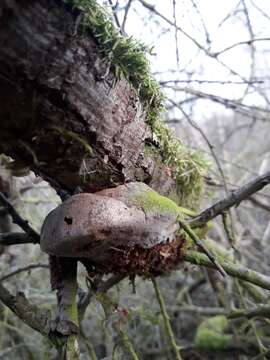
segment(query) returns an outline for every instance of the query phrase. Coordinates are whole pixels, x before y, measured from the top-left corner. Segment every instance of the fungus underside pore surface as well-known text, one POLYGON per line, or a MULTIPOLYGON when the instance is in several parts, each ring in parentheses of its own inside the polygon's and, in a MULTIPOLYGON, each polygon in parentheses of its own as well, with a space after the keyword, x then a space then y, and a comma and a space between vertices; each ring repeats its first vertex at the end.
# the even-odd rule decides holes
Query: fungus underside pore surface
POLYGON ((147 54, 151 54, 152 49, 141 42, 131 37, 122 36, 115 27, 107 9, 101 6, 94 0, 61 0, 81 13, 80 26, 83 32, 88 31, 95 39, 99 45, 100 52, 115 75, 116 79, 125 78, 136 91, 146 113, 146 119, 153 132, 153 139, 159 144, 156 146, 152 144, 146 146, 146 153, 151 146, 151 151, 158 153, 162 160, 163 164, 168 165, 172 170, 172 175, 176 182, 176 194, 172 194, 174 199, 178 204, 195 208, 198 204, 202 191, 203 180, 202 175, 207 167, 207 164, 200 153, 190 150, 174 137, 171 130, 165 125, 161 119, 164 109, 164 96, 158 83, 151 74, 149 62, 147 58, 147 54))

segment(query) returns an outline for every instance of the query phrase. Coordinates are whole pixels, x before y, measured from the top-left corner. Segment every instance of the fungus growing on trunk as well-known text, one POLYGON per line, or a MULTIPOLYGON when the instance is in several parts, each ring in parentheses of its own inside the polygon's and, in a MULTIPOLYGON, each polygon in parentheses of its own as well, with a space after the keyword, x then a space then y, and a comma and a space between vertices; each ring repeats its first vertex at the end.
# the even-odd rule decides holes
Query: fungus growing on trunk
POLYGON ((179 207, 172 201, 160 195, 143 183, 130 183, 95 193, 83 193, 72 196, 48 215, 42 228, 41 237, 41 246, 42 250, 53 256, 78 259, 85 265, 89 272, 102 273, 120 273, 145 275, 149 274, 156 275, 166 272, 176 267, 182 257, 185 238, 180 233, 179 224, 177 220, 180 214, 179 207))

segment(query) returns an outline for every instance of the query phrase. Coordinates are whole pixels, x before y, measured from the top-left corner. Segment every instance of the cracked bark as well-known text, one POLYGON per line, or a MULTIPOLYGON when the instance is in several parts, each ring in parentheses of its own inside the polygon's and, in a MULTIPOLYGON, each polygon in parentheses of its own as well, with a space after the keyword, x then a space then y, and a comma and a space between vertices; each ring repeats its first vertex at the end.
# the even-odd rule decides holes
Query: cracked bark
POLYGON ((107 73, 109 65, 100 55, 98 46, 90 32, 74 35, 75 25, 78 14, 59 0, 18 1, 2 0, 0 7, 0 151, 11 156, 20 163, 26 164, 37 174, 51 178, 65 189, 72 191, 79 186, 83 191, 92 192, 130 181, 143 181, 162 194, 166 195, 175 189, 175 181, 169 176, 152 139, 153 135, 150 128, 146 123, 145 114, 135 92, 126 80, 116 81, 112 72, 107 73), (146 143, 153 147, 153 152, 144 152, 146 143))

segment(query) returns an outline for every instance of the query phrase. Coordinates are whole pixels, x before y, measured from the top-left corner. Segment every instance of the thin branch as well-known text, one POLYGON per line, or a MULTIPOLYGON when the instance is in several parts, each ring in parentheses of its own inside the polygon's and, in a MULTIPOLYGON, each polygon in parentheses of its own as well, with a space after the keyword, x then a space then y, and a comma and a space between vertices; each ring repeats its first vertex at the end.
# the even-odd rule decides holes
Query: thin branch
POLYGON ((105 293, 114 286, 121 282, 125 277, 126 279, 126 275, 122 274, 115 274, 117 275, 112 275, 108 280, 104 281, 101 280, 103 279, 99 279, 97 284, 92 282, 89 283, 92 285, 88 292, 82 295, 80 298, 78 305, 78 311, 80 322, 83 318, 85 314, 87 308, 90 303, 95 295, 102 293, 105 293))
POLYGON ((23 272, 38 268, 44 268, 48 269, 50 265, 42 263, 38 263, 36 264, 30 264, 26 266, 22 267, 19 268, 1 277, 0 278, 0 282, 2 282, 13 276, 23 272))
MULTIPOLYGON (((270 290, 270 277, 240 265, 233 264, 219 258, 219 262, 224 269, 228 275, 235 277, 253 284, 265 289, 270 290)), ((184 260, 193 264, 203 266, 210 268, 215 268, 215 266, 207 257, 207 256, 199 252, 190 250, 186 252, 184 256, 184 260)))
POLYGON ((163 297, 161 293, 155 278, 153 277, 151 278, 155 292, 160 308, 163 319, 166 332, 169 341, 172 349, 175 355, 175 359, 179 360, 183 360, 182 359, 179 348, 177 345, 175 337, 170 323, 170 319, 166 309, 165 302, 163 297))
POLYGON ((251 46, 254 42, 266 41, 270 41, 270 38, 268 37, 264 38, 256 38, 243 41, 236 43, 225 48, 220 51, 215 53, 216 56, 218 56, 236 47, 243 45, 247 45, 251 46))
POLYGON ((250 318, 259 317, 270 318, 270 305, 262 305, 252 309, 240 309, 234 310, 231 312, 227 314, 227 316, 229 319, 233 319, 243 317, 250 319, 250 318))
POLYGON ((133 0, 129 0, 125 8, 125 11, 123 19, 122 25, 121 27, 124 34, 125 34, 125 28, 128 15, 131 5, 133 0))
POLYGON ((118 28, 121 35, 124 36, 124 33, 119 20, 117 13, 117 4, 115 5, 114 6, 112 0, 109 0, 109 3, 112 9, 114 18, 115 20, 115 22, 118 28))
POLYGON ((175 44, 176 50, 175 48, 176 54, 177 67, 181 66, 180 65, 179 55, 178 42, 178 31, 177 26, 176 9, 176 0, 173 0, 173 14, 175 30, 175 44))
POLYGON ((208 55, 211 56, 211 55, 196 39, 191 36, 184 30, 179 26, 175 26, 177 25, 171 20, 164 16, 163 14, 156 10, 155 6, 154 6, 150 4, 144 0, 139 0, 139 1, 143 6, 156 15, 165 21, 165 22, 174 27, 183 34, 197 46, 197 47, 208 55))
MULTIPOLYGON (((263 113, 269 114, 270 112, 268 108, 260 106, 250 105, 243 103, 243 102, 228 98, 212 94, 197 90, 187 86, 181 87, 182 86, 163 85, 166 87, 175 91, 178 91, 190 94, 199 97, 197 98, 207 99, 220 104, 227 108, 229 108, 235 111, 237 110, 235 109, 239 109, 241 110, 243 114, 248 115, 248 111, 252 113, 254 118, 254 112, 257 111, 263 113)), ((167 99, 171 102, 173 102, 173 100, 169 99, 167 99)), ((249 82, 247 79, 246 83, 248 84, 249 82)))
POLYGON ((186 223, 179 219, 178 220, 178 221, 181 227, 201 250, 203 251, 212 263, 221 274, 221 275, 225 277, 226 275, 226 273, 223 268, 219 263, 212 253, 211 253, 203 243, 202 241, 192 230, 186 223))
POLYGON ((270 183, 270 171, 256 178, 245 185, 231 192, 229 196, 219 201, 210 207, 205 210, 200 214, 189 222, 195 224, 205 223, 219 215, 220 215, 225 211, 234 206, 238 206, 242 201, 248 198, 253 194, 257 192, 270 183))
POLYGON ((251 196, 248 200, 254 205, 266 211, 270 212, 270 206, 263 202, 259 200, 255 197, 251 196))
POLYGON ((28 221, 24 220, 18 213, 12 205, 3 194, 4 193, 0 192, 0 202, 7 210, 12 218, 13 222, 22 228, 25 232, 27 234, 36 242, 34 243, 39 243, 40 239, 39 234, 29 225, 28 221))
POLYGON ((185 305, 181 306, 176 306, 169 309, 181 313, 191 312, 193 315, 196 314, 205 316, 224 315, 225 315, 225 309, 222 307, 209 307, 190 305, 185 305))
MULTIPOLYGON (((114 330, 116 331, 121 339, 122 345, 123 347, 130 356, 131 359, 134 360, 140 360, 129 337, 127 333, 122 329, 121 324, 120 322, 115 322, 113 325, 114 330)), ((180 358, 179 360, 181 360, 180 358)))
POLYGON ((98 285, 97 293, 104 293, 108 291, 111 288, 117 284, 125 278, 126 278, 126 275, 122 274, 117 274, 112 276, 107 280, 102 282, 101 282, 99 286, 98 285))
MULTIPOLYGON (((229 192, 226 179, 225 174, 222 167, 218 157, 215 152, 213 147, 205 133, 197 123, 193 120, 190 117, 182 108, 183 107, 178 107, 179 109, 186 118, 189 123, 194 129, 198 131, 206 143, 209 148, 210 151, 219 171, 221 179, 223 183, 225 193, 228 197, 229 192)), ((225 228, 225 232, 228 228, 229 230, 228 234, 232 234, 232 236, 228 236, 229 241, 231 242, 231 239, 235 239, 234 232, 234 228, 232 215, 231 214, 229 210, 228 215, 229 223, 227 228, 225 228)), ((218 267, 219 265, 218 263, 216 264, 219 270, 222 270, 218 267)), ((214 257, 211 259, 215 261, 214 257)), ((233 245, 233 243, 230 244, 233 245)))
POLYGON ((209 46, 211 43, 210 36, 206 26, 205 22, 201 13, 201 11, 200 11, 198 6, 194 0, 190 0, 192 4, 193 7, 197 13, 199 17, 204 30, 206 42, 209 46))
POLYGON ((30 243, 36 244, 40 242, 35 241, 37 240, 32 238, 27 234, 25 233, 19 233, 15 232, 13 233, 0 233, 0 246, 7 246, 23 244, 30 243))
MULTIPOLYGON (((257 326, 253 320, 250 320, 249 323, 251 327, 255 337, 259 350, 260 354, 264 354, 266 351, 267 350, 263 343, 260 335, 258 332, 257 326)), ((236 279, 235 282, 236 289, 238 293, 240 299, 240 303, 245 310, 247 307, 246 300, 243 294, 243 291, 241 287, 240 286, 238 279, 236 279)))
POLYGON ((266 82, 263 80, 256 79, 249 81, 240 81, 220 80, 216 80, 198 79, 171 79, 169 80, 159 81, 159 84, 162 86, 170 84, 187 83, 209 84, 234 85, 259 84, 263 84, 266 82))
POLYGON ((14 313, 25 323, 30 327, 45 336, 49 335, 51 327, 51 321, 50 314, 48 310, 39 309, 35 306, 29 303, 29 302, 23 293, 19 292, 16 296, 12 295, 0 282, 0 300, 14 313))

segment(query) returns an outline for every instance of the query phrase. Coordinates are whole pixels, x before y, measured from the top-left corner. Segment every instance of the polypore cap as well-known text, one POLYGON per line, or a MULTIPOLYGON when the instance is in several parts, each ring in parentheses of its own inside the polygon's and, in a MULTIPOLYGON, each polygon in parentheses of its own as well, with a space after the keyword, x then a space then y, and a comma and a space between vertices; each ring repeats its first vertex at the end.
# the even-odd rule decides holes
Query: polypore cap
POLYGON ((176 213, 160 213, 156 211, 150 211, 146 213, 142 207, 134 205, 129 199, 125 204, 125 191, 130 194, 131 188, 123 186, 115 187, 115 192, 119 197, 119 191, 121 194, 121 200, 112 197, 112 189, 109 196, 103 196, 102 192, 93 194, 87 193, 78 194, 71 197, 51 212, 46 218, 41 231, 41 249, 51 255, 66 257, 87 258, 95 262, 100 262, 105 261, 110 254, 111 249, 123 248, 132 248, 136 246, 147 249, 152 247, 162 242, 173 241, 179 228, 176 213))

